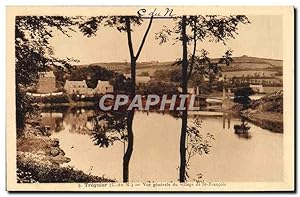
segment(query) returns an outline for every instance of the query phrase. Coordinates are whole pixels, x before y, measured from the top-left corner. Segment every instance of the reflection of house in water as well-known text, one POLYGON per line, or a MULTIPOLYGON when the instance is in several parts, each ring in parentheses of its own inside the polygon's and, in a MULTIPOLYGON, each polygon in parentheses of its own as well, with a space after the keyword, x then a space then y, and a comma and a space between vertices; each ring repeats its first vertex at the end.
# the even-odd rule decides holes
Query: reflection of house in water
POLYGON ((231 115, 228 113, 224 113, 223 116, 223 129, 225 129, 226 125, 226 121, 227 123, 227 129, 230 129, 231 115))
POLYGON ((51 130, 49 131, 53 131, 57 132, 63 129, 63 114, 61 113, 51 112, 49 113, 41 113, 42 118, 41 123, 45 126, 46 126, 51 130))
POLYGON ((94 116, 94 114, 90 111, 79 110, 75 112, 71 112, 67 114, 66 115, 64 119, 64 123, 68 125, 70 128, 69 132, 70 131, 72 133, 86 134, 91 135, 92 133, 92 131, 88 129, 88 124, 90 117, 94 116))

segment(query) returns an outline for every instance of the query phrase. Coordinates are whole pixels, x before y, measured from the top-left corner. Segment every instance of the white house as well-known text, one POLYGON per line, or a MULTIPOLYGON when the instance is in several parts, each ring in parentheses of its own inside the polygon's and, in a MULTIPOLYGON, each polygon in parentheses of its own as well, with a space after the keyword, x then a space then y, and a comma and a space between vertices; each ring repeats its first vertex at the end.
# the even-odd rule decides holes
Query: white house
POLYGON ((252 88, 254 92, 261 93, 265 92, 264 91, 263 85, 259 84, 260 85, 250 84, 250 88, 252 88))
POLYGON ((98 80, 98 83, 95 89, 94 88, 94 93, 98 94, 102 94, 111 93, 114 91, 113 86, 108 82, 110 81, 104 81, 98 80))
MULTIPOLYGON (((151 81, 151 77, 149 76, 136 76, 136 84, 146 84, 150 82, 151 81)), ((124 75, 126 79, 130 79, 131 78, 131 74, 124 74, 124 75)))
POLYGON ((79 81, 72 81, 66 80, 66 82, 64 88, 68 94, 82 94, 86 95, 93 94, 93 89, 87 87, 87 85, 85 80, 79 81))
POLYGON ((102 81, 98 80, 98 83, 95 89, 89 88, 88 87, 85 80, 79 81, 72 81, 66 80, 66 82, 64 88, 68 94, 79 94, 86 95, 101 94, 112 93, 113 91, 113 87, 114 86, 110 85, 109 81, 102 81))

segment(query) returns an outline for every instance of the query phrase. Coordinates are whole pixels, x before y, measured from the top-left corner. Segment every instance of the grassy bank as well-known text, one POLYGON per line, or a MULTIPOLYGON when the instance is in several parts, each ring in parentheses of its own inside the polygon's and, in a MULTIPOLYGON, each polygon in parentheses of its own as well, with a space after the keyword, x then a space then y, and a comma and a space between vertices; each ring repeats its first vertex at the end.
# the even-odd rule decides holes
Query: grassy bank
POLYGON ((48 165, 48 166, 43 164, 37 163, 32 163, 25 162, 21 160, 17 160, 17 182, 20 183, 75 183, 98 182, 113 182, 113 180, 104 177, 94 176, 75 169, 71 167, 63 167, 48 165))
POLYGON ((241 111, 241 116, 247 119, 251 122, 265 129, 267 129, 273 132, 283 133, 283 91, 279 91, 272 94, 266 96, 258 100, 252 101, 249 107, 248 108, 241 111))

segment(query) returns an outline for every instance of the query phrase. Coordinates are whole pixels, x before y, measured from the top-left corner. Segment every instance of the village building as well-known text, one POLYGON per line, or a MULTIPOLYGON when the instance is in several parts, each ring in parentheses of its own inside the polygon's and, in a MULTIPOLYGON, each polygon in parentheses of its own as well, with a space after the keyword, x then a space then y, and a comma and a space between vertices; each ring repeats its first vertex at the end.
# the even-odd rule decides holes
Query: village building
POLYGON ((258 85, 254 84, 250 84, 250 86, 248 87, 252 88, 253 91, 257 93, 264 93, 264 89, 262 85, 260 84, 258 85))
POLYGON ((231 80, 232 83, 246 83, 260 85, 260 84, 263 85, 267 86, 270 85, 282 85, 282 80, 280 78, 270 77, 256 77, 250 76, 252 77, 233 77, 231 80))
POLYGON ((39 73, 40 75, 37 86, 37 92, 40 93, 52 93, 56 91, 57 91, 56 84, 56 79, 54 74, 53 71, 49 71, 51 72, 43 72, 39 73))
MULTIPOLYGON (((136 76, 136 84, 140 85, 141 84, 146 84, 150 82, 151 81, 151 77, 149 76, 136 76)), ((124 74, 124 75, 126 79, 130 79, 131 77, 131 75, 129 74, 124 74)))
POLYGON ((66 80, 66 82, 64 88, 68 94, 77 94, 88 95, 93 94, 93 93, 92 89, 88 88, 85 80, 79 81, 72 81, 66 80))
POLYGON ((86 95, 101 94, 112 93, 113 91, 114 90, 112 85, 110 85, 109 81, 102 81, 98 80, 98 83, 95 89, 89 88, 86 83, 86 80, 78 81, 72 81, 66 80, 66 82, 64 88, 68 94, 77 94, 86 95))
POLYGON ((104 81, 98 80, 98 83, 95 89, 94 88, 94 93, 96 94, 100 94, 113 93, 114 90, 112 85, 108 82, 110 81, 104 81))

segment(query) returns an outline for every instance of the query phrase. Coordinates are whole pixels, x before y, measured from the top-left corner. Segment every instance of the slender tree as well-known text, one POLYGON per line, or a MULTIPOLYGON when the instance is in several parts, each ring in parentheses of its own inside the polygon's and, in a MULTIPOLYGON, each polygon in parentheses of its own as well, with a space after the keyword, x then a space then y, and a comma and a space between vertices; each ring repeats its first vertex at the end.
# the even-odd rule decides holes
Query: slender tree
MULTIPOLYGON (((245 24, 250 23, 247 17, 243 15, 227 16, 212 15, 208 15, 204 16, 199 15, 197 16, 184 16, 178 17, 174 27, 170 29, 166 27, 156 35, 156 38, 160 39, 160 44, 161 44, 169 40, 167 38, 173 34, 177 34, 175 37, 175 42, 181 41, 182 45, 182 58, 177 61, 176 64, 181 64, 182 68, 182 94, 187 94, 188 82, 189 79, 192 75, 195 62, 196 55, 197 49, 197 44, 199 41, 201 42, 207 39, 212 42, 222 42, 224 45, 229 38, 234 38, 237 33, 239 23, 245 24), (188 45, 193 43, 192 54, 188 55, 188 45)), ((184 182, 186 179, 186 144, 187 122, 188 113, 187 110, 183 110, 181 118, 182 118, 182 123, 180 139, 180 157, 179 178, 180 182, 184 182)))
MULTIPOLYGON (((147 38, 149 32, 153 21, 153 16, 150 18, 149 23, 143 37, 136 54, 135 53, 133 47, 132 33, 133 31, 132 26, 137 26, 141 25, 143 21, 141 17, 133 16, 114 16, 110 17, 101 16, 97 17, 93 17, 89 18, 79 25, 80 30, 86 35, 89 36, 95 35, 97 30, 100 25, 113 27, 117 28, 118 31, 122 32, 126 32, 127 36, 127 40, 130 57, 131 86, 129 96, 131 100, 135 97, 136 93, 136 71, 137 61, 140 55, 147 38)), ((127 138, 128 142, 127 144, 127 148, 123 157, 123 182, 129 182, 129 165, 132 153, 133 153, 134 137, 134 133, 132 128, 134 116, 134 108, 128 112, 127 119, 127 138)))
MULTIPOLYGON (((187 108, 184 108, 186 109, 182 111, 182 122, 180 138, 180 164, 179 175, 179 179, 182 183, 185 179, 186 171, 185 172, 186 164, 186 147, 187 121, 188 111, 187 113, 187 108)), ((182 19, 182 29, 181 27, 182 33, 182 45, 183 49, 182 62, 182 94, 187 94, 188 82, 188 60, 187 45, 188 39, 186 31, 187 20, 187 16, 183 16, 182 19)), ((186 102, 185 105, 186 106, 186 102)))

